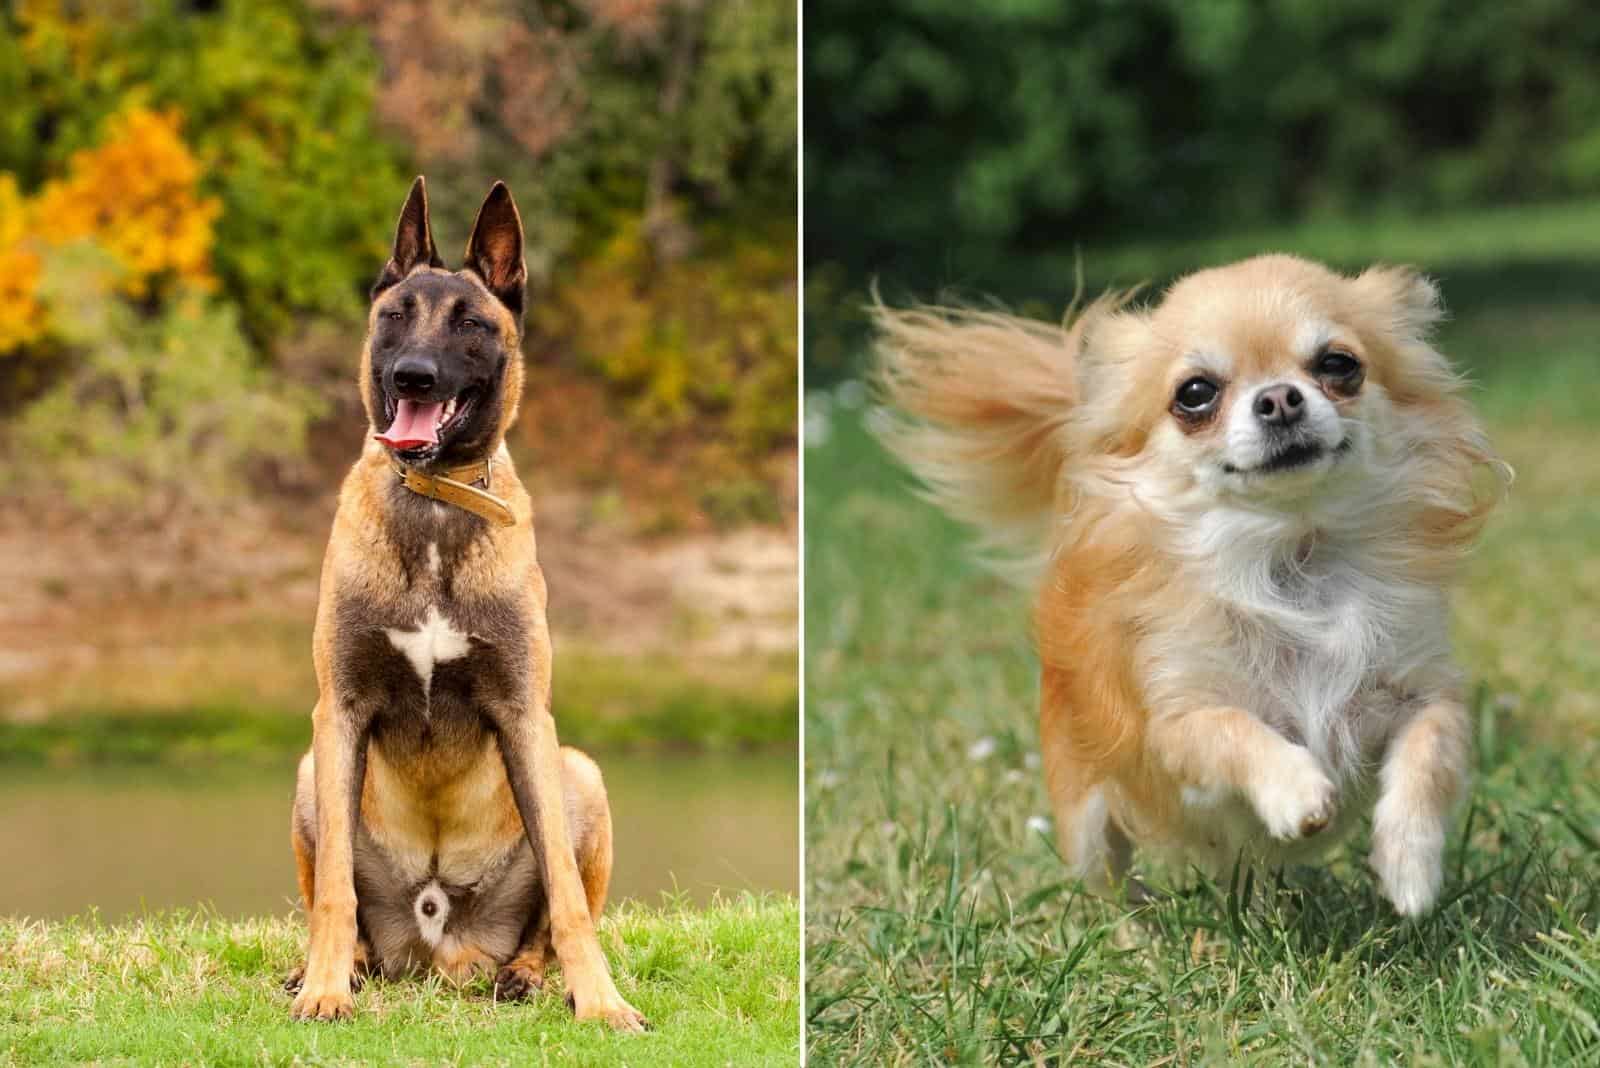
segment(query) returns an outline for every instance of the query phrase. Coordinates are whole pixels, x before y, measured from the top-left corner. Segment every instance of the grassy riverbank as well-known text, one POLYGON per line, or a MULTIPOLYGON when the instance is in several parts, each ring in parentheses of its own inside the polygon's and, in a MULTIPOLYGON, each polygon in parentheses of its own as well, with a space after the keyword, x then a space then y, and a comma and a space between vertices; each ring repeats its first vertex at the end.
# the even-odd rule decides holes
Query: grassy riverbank
MULTIPOLYGON (((717 749, 790 745, 798 735, 798 702, 793 654, 758 657, 739 665, 691 674, 661 655, 630 659, 578 650, 560 660, 554 702, 563 743, 610 750, 659 746, 717 749)), ((61 765, 104 763, 281 763, 283 755, 301 752, 309 744, 312 695, 302 693, 300 706, 285 706, 281 697, 264 704, 228 690, 211 695, 198 686, 185 696, 192 704, 69 708, 35 720, 0 717, 0 762, 61 765)))

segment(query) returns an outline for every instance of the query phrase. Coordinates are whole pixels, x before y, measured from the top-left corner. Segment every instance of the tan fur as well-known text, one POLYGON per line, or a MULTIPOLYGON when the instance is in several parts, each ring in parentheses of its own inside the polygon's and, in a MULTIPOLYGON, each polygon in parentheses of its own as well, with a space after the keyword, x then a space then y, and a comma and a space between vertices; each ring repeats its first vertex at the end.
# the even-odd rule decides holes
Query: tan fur
MULTIPOLYGON (((1269 256, 1190 275, 1149 308, 1112 294, 1057 327, 995 313, 933 308, 877 311, 880 391, 894 411, 882 438, 950 514, 976 525, 986 545, 1010 552, 1012 572, 1037 591, 1035 626, 1041 665, 1041 754, 1063 854, 1073 872, 1104 888, 1122 879, 1129 857, 1125 835, 1225 867, 1230 846, 1209 804, 1254 806, 1263 854, 1289 860, 1315 852, 1310 837, 1353 818, 1339 805, 1363 794, 1360 759, 1328 756, 1376 745, 1382 756, 1373 862, 1398 910, 1415 915, 1434 900, 1444 822, 1465 791, 1471 741, 1452 666, 1437 655, 1393 679, 1376 667, 1359 692, 1374 711, 1351 727, 1328 721, 1350 737, 1317 757, 1283 725, 1214 696, 1240 681, 1225 672, 1209 687, 1197 671, 1255 624, 1189 546, 1205 544, 1207 508, 1233 507, 1229 495, 1211 500, 1209 458, 1231 448, 1232 407, 1258 383, 1283 377, 1322 393, 1325 410, 1376 440, 1360 442, 1380 456, 1392 433, 1360 430, 1363 421, 1392 418, 1410 436, 1400 458, 1368 463, 1405 465, 1404 489, 1355 532, 1322 528, 1310 476, 1287 475, 1270 523, 1284 575, 1325 557, 1337 536, 1356 564, 1409 583, 1417 599, 1448 583, 1501 490, 1500 471, 1461 394, 1461 383, 1427 338, 1441 311, 1436 288, 1410 269, 1378 267, 1352 278, 1293 257, 1269 256), (1351 352, 1366 370, 1366 384, 1349 397, 1310 375, 1298 346, 1314 335, 1323 348, 1351 352), (1201 422, 1178 420, 1172 410, 1179 385, 1216 363, 1223 382, 1218 411, 1201 422), (1359 734, 1368 720, 1393 725, 1380 740, 1359 734)), ((1272 612, 1274 603, 1246 584, 1239 594, 1272 612)), ((1381 599, 1389 587, 1369 577, 1369 595, 1381 599)), ((1227 521, 1248 531, 1253 520, 1244 512, 1227 521)), ((1267 660, 1235 670, 1273 671, 1267 660)))
POLYGON ((433 960, 434 970, 454 985, 463 985, 477 977, 493 975, 497 969, 497 962, 481 948, 471 943, 459 943, 436 951, 433 960))
POLYGON ((922 308, 896 312, 877 305, 873 317, 879 332, 879 386, 891 411, 901 415, 882 432, 891 450, 914 460, 933 500, 956 517, 977 525, 990 547, 1005 552, 1035 552, 1044 536, 1039 520, 1058 500, 1060 472, 1066 463, 1064 427, 1077 395, 1072 363, 1086 322, 1119 306, 1127 297, 1118 294, 1095 303, 1084 316, 1057 326, 996 313, 961 309, 922 308))
POLYGON ((497 988, 504 989, 516 984, 524 990, 540 990, 544 983, 548 961, 551 950, 549 924, 541 925, 527 946, 502 968, 497 983, 497 988))

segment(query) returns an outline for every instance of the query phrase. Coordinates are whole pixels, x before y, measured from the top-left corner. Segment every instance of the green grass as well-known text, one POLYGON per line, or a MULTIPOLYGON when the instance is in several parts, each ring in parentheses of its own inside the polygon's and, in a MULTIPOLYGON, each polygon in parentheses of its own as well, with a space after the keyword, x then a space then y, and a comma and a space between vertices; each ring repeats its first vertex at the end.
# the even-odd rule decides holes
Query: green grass
POLYGON ((1027 639, 1027 602, 969 564, 964 534, 915 498, 848 409, 834 403, 827 441, 806 451, 806 773, 808 1040, 812 1063, 1067 1062, 1130 1064, 1600 1064, 1600 612, 1600 386, 1600 222, 1600 210, 1577 208, 1554 218, 1532 212, 1375 231, 1321 226, 1262 235, 1248 247, 1198 245, 1163 258, 1154 245, 1111 258, 1157 278, 1206 260, 1277 248, 1350 263, 1375 239, 1373 258, 1414 261, 1440 276, 1454 315, 1441 344, 1479 383, 1477 402, 1518 479, 1470 565, 1456 604, 1459 657, 1474 681, 1480 764, 1472 801, 1452 841, 1442 906, 1418 924, 1400 923, 1377 894, 1360 833, 1324 867, 1241 873, 1227 886, 1168 871, 1169 899, 1133 911, 1084 898, 1066 881, 1043 820, 1049 811, 1036 761, 1036 665, 1027 639))
POLYGON ((158 916, 124 926, 0 920, 0 1064, 82 1063, 189 1064, 273 1063, 782 1065, 795 1063, 799 1043, 797 906, 791 897, 748 897, 726 900, 705 911, 623 905, 607 917, 601 932, 620 990, 653 1021, 654 1031, 644 1036, 618 1036, 595 1024, 577 1024, 564 1006, 558 974, 534 1003, 496 1004, 485 980, 459 991, 435 979, 369 983, 356 997, 357 1018, 335 1024, 293 1023, 280 982, 301 957, 304 933, 299 919, 283 918, 228 922, 205 916, 158 916))

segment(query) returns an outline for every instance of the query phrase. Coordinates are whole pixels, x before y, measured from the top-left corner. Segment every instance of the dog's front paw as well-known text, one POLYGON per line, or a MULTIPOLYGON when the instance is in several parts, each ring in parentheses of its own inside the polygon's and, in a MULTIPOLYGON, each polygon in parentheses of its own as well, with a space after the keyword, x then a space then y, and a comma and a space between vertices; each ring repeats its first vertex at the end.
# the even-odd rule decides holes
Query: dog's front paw
POLYGON ((1310 837, 1324 830, 1332 821, 1336 811, 1336 788, 1307 748, 1291 744, 1252 786, 1251 800, 1259 817, 1274 838, 1289 841, 1310 837))
POLYGON ((291 1012, 292 1018, 299 1020, 338 1020, 351 1018, 354 1013, 354 1002, 348 989, 319 989, 303 984, 295 998, 291 1012))
MULTIPOLYGON (((283 991, 292 996, 299 994, 303 986, 305 973, 305 968, 303 964, 294 968, 285 978, 282 984, 283 991)), ((366 969, 359 960, 356 969, 352 971, 350 979, 350 988, 352 993, 359 992, 364 984, 366 973, 366 969)))
POLYGON ((1437 900, 1443 881, 1444 828, 1436 821, 1417 815, 1408 816, 1385 801, 1379 804, 1374 814, 1373 845, 1370 862, 1379 879, 1382 892, 1401 916, 1416 919, 1431 909, 1437 900))
POLYGON ((566 1000, 579 1021, 602 1020, 613 1030, 631 1033, 642 1033, 650 1029, 649 1021, 613 990, 609 995, 600 996, 579 1000, 570 991, 566 1000))

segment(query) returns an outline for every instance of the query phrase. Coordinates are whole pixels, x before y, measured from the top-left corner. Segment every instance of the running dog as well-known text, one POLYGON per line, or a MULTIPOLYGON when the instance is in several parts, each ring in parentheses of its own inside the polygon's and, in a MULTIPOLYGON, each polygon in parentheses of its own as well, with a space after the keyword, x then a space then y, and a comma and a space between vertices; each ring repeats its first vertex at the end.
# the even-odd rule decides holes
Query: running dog
POLYGON ((1375 267, 1352 277, 1281 254, 1190 274, 1148 307, 1113 294, 1060 325, 962 309, 878 309, 880 385, 892 412, 884 438, 949 513, 976 526, 1036 597, 1042 761, 1062 854, 1071 872, 1102 892, 1125 882, 1135 842, 1224 874, 1243 856, 1276 864, 1314 859, 1370 811, 1373 866, 1383 895, 1407 918, 1427 912, 1440 896, 1448 821, 1468 791, 1472 724, 1449 640, 1449 588, 1488 511, 1500 499, 1505 468, 1493 456, 1454 370, 1430 339, 1443 310, 1436 285, 1410 268, 1375 267))

